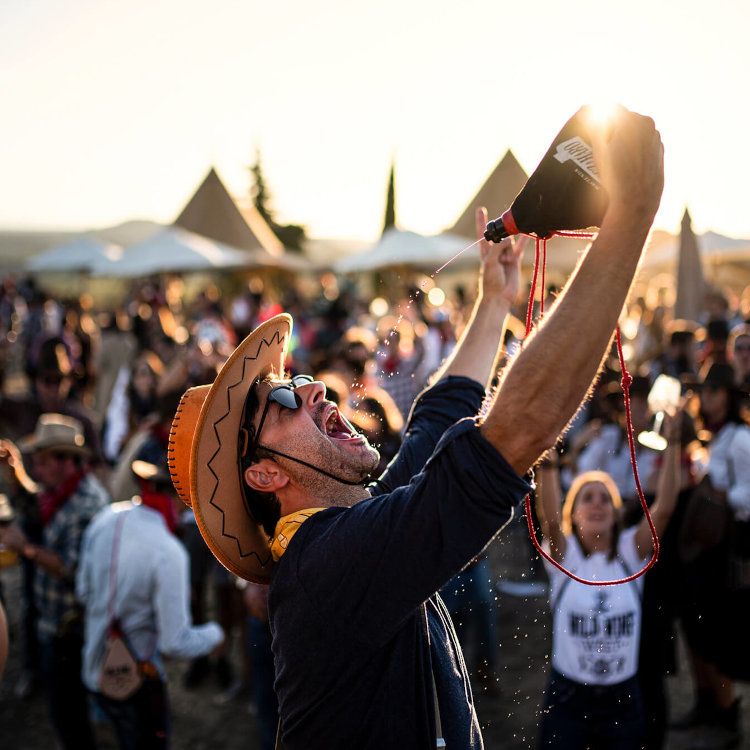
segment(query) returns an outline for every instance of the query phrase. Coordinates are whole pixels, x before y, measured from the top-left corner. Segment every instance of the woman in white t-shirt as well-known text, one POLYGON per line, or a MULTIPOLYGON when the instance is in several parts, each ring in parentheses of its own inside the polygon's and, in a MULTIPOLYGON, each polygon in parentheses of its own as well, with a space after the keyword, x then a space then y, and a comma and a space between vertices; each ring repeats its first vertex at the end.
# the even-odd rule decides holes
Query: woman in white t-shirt
MULTIPOLYGON (((546 693, 539 747, 563 750, 602 748, 609 750, 629 750, 642 747, 644 716, 636 677, 640 634, 643 577, 624 585, 596 587, 577 583, 547 562, 551 585, 550 597, 553 621, 552 672, 546 693)), ((538 469, 540 484, 537 507, 545 547, 553 559, 583 579, 604 581, 628 577, 643 567, 652 552, 651 531, 645 518, 636 526, 623 531, 621 517, 622 499, 610 475, 596 470, 577 476, 562 504, 558 470, 551 461, 538 469)), ((676 505, 679 451, 675 420, 670 420, 667 428, 670 439, 659 477, 656 500, 650 510, 656 531, 661 536, 676 505)))

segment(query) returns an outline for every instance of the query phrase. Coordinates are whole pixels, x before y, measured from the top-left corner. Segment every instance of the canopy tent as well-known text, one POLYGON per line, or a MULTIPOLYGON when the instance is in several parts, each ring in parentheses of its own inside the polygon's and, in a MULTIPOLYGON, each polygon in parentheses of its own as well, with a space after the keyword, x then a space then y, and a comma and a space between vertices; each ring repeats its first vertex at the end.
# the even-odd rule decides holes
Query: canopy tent
POLYGON ((488 209, 491 219, 499 215, 509 207, 526 182, 528 177, 512 152, 508 150, 476 193, 467 204, 453 226, 446 231, 452 234, 466 237, 470 239, 475 237, 475 211, 477 207, 483 206, 488 209))
MULTIPOLYGON (((333 264, 334 270, 341 273, 363 272, 398 266, 411 266, 428 270, 435 270, 469 244, 464 238, 446 234, 434 236, 426 236, 413 232, 390 227, 376 243, 362 252, 341 259, 333 264)), ((456 260, 455 264, 463 264, 468 260, 476 264, 476 252, 467 251, 456 260)))
POLYGON ((675 318, 699 321, 704 305, 705 285, 698 241, 692 229, 690 214, 686 208, 682 220, 678 258, 677 281, 677 291, 674 312, 675 318))
MULTIPOLYGON (((371 271, 390 267, 407 266, 431 272, 436 270, 470 244, 470 240, 446 233, 435 236, 427 236, 393 228, 386 231, 379 241, 362 252, 343 258, 334 264, 334 270, 341 273, 371 271)), ((547 267, 550 271, 561 274, 567 274, 574 268, 579 256, 587 246, 589 241, 575 238, 553 238, 548 242, 547 267)), ((472 267, 477 268, 479 263, 479 252, 476 246, 459 255, 448 267, 454 269, 472 267)), ((524 253, 524 267, 533 267, 534 257, 534 244, 530 241, 524 253)))
POLYGON ((212 239, 228 246, 250 251, 263 250, 274 256, 284 255, 284 247, 268 224, 252 205, 240 208, 230 194, 214 168, 211 168, 202 182, 174 222, 176 226, 212 239))
POLYGON ((239 268, 278 267, 284 265, 284 260, 272 257, 264 251, 241 251, 177 227, 168 227, 144 241, 128 247, 116 262, 102 261, 94 269, 94 276, 137 277, 160 273, 209 271, 213 270, 239 268))
MULTIPOLYGON (((482 205, 488 209, 490 219, 500 216, 511 204, 527 181, 528 176, 512 152, 508 150, 473 197, 469 201, 453 226, 448 231, 452 234, 474 239, 476 233, 475 210, 482 205)), ((588 245, 591 240, 565 237, 552 237, 547 244, 547 269, 557 276, 567 276, 574 268, 580 255, 588 245)), ((524 253, 523 264, 525 269, 530 270, 534 263, 534 243, 530 240, 524 253)))
MULTIPOLYGON (((750 285, 750 239, 733 238, 710 231, 703 234, 695 235, 695 240, 699 249, 699 257, 703 278, 708 285, 718 287, 728 287, 737 289, 750 285)), ((661 230, 657 230, 652 233, 640 268, 639 281, 643 283, 658 279, 662 284, 668 277, 676 289, 679 285, 679 260, 681 256, 681 237, 661 230)))
POLYGON ((95 270, 117 262, 122 256, 124 250, 121 246, 105 242, 101 240, 89 237, 80 237, 34 256, 27 262, 26 267, 28 271, 42 273, 90 273, 95 270))
MULTIPOLYGON (((750 263, 750 239, 732 238, 710 231, 697 236, 700 248, 700 256, 703 263, 738 262, 750 263)), ((675 263, 679 255, 680 243, 680 236, 662 232, 654 232, 645 256, 643 263, 644 268, 657 268, 675 263)))

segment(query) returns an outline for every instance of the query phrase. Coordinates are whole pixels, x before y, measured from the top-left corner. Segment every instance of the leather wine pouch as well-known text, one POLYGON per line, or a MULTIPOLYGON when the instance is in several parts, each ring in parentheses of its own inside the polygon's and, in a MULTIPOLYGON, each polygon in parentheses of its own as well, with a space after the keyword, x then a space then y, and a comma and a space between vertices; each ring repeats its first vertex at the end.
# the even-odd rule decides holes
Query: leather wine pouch
POLYGON ((109 629, 105 645, 105 654, 101 669, 101 674, 98 687, 101 694, 113 700, 123 701, 133 696, 141 688, 143 681, 143 674, 138 661, 127 644, 119 627, 113 623, 109 629))

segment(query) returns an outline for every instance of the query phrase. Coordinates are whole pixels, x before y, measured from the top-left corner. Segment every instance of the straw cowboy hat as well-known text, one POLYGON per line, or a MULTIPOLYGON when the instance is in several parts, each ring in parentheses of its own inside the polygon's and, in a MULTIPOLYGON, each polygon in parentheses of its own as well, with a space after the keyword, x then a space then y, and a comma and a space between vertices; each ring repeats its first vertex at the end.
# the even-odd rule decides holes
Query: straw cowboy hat
POLYGON ((168 454, 170 472, 176 490, 181 499, 193 509, 199 530, 214 555, 228 570, 244 579, 261 583, 270 582, 272 561, 268 536, 246 507, 241 488, 242 480, 238 466, 238 437, 244 404, 249 390, 257 378, 273 374, 281 378, 292 329, 292 317, 286 314, 280 314, 263 323, 240 343, 224 365, 212 384, 190 388, 182 397, 172 424, 168 454))
POLYGON ((40 415, 33 433, 19 441, 19 447, 23 453, 31 454, 46 450, 86 457, 90 455, 90 451, 85 445, 83 426, 81 422, 71 417, 53 413, 48 413, 40 415))

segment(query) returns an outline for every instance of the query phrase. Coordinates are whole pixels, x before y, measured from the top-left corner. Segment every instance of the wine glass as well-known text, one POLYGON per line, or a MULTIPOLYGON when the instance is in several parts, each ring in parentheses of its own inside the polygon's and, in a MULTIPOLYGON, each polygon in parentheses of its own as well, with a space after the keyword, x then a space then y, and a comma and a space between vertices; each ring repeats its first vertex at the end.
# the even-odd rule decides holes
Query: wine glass
POLYGON ((638 436, 638 442, 645 447, 658 451, 664 451, 667 446, 667 440, 661 433, 665 415, 674 415, 679 405, 681 390, 681 384, 679 379, 663 374, 658 376, 651 389, 648 396, 648 407, 655 415, 653 429, 641 432, 638 436))

